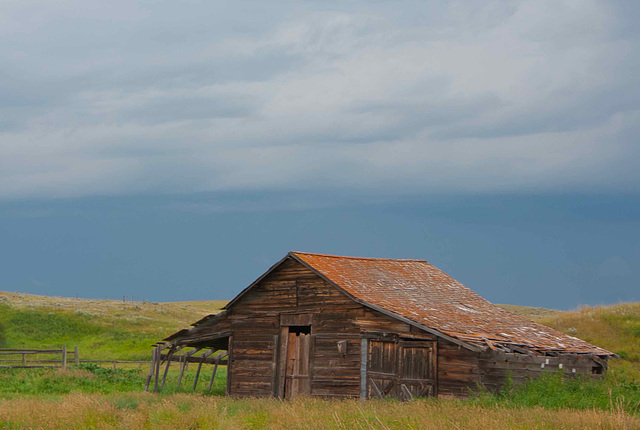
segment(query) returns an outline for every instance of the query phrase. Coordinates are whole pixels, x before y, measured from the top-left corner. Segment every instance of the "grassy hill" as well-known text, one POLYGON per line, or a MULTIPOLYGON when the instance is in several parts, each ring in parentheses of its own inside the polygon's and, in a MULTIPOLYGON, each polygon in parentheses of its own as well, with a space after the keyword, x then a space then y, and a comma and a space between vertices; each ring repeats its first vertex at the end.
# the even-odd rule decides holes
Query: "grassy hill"
POLYGON ((56 348, 66 344, 68 347, 79 346, 81 358, 97 358, 132 360, 150 360, 151 344, 209 314, 218 312, 227 301, 177 302, 154 303, 150 302, 126 302, 114 300, 102 300, 49 297, 16 293, 0 292, 0 348, 56 348))
MULTIPOLYGON (((37 348, 42 347, 79 346, 82 358, 149 359, 151 344, 209 314, 218 312, 227 301, 168 302, 158 303, 48 297, 16 293, 0 292, 0 346, 15 348, 28 347, 37 348)), ((585 307, 572 311, 562 311, 532 307, 501 305, 505 309, 617 353, 623 359, 614 361, 613 366, 626 368, 640 375, 640 303, 625 303, 609 306, 585 307)))

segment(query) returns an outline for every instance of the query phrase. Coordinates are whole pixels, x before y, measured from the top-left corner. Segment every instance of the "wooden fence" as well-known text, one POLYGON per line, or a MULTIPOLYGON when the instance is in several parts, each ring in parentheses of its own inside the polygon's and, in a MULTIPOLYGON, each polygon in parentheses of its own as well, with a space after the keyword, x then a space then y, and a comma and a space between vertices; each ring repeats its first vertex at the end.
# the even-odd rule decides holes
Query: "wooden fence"
POLYGON ((129 367, 134 364, 141 369, 144 364, 151 366, 145 385, 145 391, 149 390, 150 383, 155 379, 153 386, 153 392, 159 392, 165 384, 171 362, 176 362, 181 366, 177 384, 179 389, 189 363, 197 363, 197 368, 192 388, 195 392, 203 364, 214 365, 207 389, 211 391, 218 367, 228 365, 228 352, 219 350, 215 348, 195 348, 187 352, 179 351, 183 348, 172 346, 166 354, 163 350, 171 345, 158 345, 154 348, 151 361, 137 361, 94 359, 80 359, 79 350, 77 346, 72 350, 68 350, 65 345, 60 349, 0 349, 0 368, 67 368, 68 364, 95 363, 101 366, 105 364, 112 364, 114 371, 118 366, 129 367), (160 376, 160 368, 166 363, 164 373, 160 376), (195 356, 197 352, 202 352, 201 356, 195 356), (213 355, 217 352, 222 354, 213 355))
POLYGON ((141 369, 143 365, 148 365, 152 362, 150 361, 104 360, 80 359, 79 350, 77 346, 70 350, 64 346, 60 349, 0 349, 0 368, 66 368, 69 364, 92 363, 98 364, 99 366, 110 365, 115 369, 118 367, 132 367, 132 365, 141 369))
POLYGON ((66 345, 59 349, 0 349, 0 368, 32 368, 51 367, 66 368, 70 361, 70 356, 73 356, 71 363, 75 364, 79 364, 79 359, 78 348, 76 347, 71 351, 67 350, 66 345), (43 355, 48 358, 42 358, 43 355))

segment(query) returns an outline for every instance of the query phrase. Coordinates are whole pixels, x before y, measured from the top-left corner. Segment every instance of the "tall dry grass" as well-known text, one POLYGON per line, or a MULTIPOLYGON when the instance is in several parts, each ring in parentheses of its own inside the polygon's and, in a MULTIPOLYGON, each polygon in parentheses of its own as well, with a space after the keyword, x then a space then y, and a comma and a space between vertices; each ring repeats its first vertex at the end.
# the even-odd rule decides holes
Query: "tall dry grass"
POLYGON ((428 400, 403 403, 384 401, 371 401, 364 403, 354 400, 347 401, 307 399, 285 402, 272 399, 236 399, 203 397, 197 395, 179 394, 163 397, 145 393, 109 396, 76 394, 54 399, 31 398, 0 400, 0 427, 11 429, 173 429, 379 429, 620 429, 640 429, 640 417, 627 415, 622 409, 612 412, 597 411, 553 410, 538 408, 518 408, 484 407, 452 400, 428 400))

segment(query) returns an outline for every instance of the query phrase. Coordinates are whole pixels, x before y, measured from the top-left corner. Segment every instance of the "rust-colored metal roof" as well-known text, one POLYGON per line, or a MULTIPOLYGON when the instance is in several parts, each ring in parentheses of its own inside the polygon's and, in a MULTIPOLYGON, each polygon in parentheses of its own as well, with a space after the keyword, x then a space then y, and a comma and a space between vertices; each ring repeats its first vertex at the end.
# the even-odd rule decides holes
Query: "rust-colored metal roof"
POLYGON ((292 251, 289 255, 306 265, 358 301, 441 333, 447 336, 476 346, 493 348, 502 345, 518 346, 542 352, 550 351, 604 355, 614 354, 583 341, 509 312, 491 303, 431 264, 423 260, 407 260, 347 257, 297 252, 292 251))

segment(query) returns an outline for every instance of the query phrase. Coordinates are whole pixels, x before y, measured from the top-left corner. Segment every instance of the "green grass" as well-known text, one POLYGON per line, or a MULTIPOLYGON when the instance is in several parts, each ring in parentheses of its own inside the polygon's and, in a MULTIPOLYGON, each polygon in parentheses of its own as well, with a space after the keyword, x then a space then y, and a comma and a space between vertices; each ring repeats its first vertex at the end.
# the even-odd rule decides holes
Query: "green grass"
POLYGON ((620 410, 631 414, 640 415, 640 382, 623 370, 608 372, 605 378, 595 379, 584 377, 573 377, 567 378, 562 372, 554 373, 546 373, 524 385, 514 386, 507 386, 501 393, 490 393, 483 391, 469 399, 471 403, 484 406, 491 405, 498 405, 506 407, 527 407, 540 406, 545 408, 560 409, 568 408, 586 410, 596 409, 610 411, 616 411, 620 410))
POLYGON ((0 293, 0 348, 59 349, 63 344, 70 348, 78 346, 80 350, 80 358, 86 359, 150 360, 152 344, 174 332, 211 313, 216 313, 224 305, 225 301, 151 303, 147 302, 125 302, 113 300, 95 300, 45 297, 14 293, 0 293))
MULTIPOLYGON (((112 394, 116 393, 139 392, 144 389, 148 370, 103 368, 92 364, 82 364, 78 366, 71 366, 67 369, 38 368, 24 369, 0 369, 0 399, 6 398, 38 396, 51 397, 73 393, 87 393, 112 394)), ((208 387, 211 369, 203 367, 195 392, 204 395, 223 395, 225 391, 226 379, 226 367, 220 367, 217 371, 212 390, 208 392, 208 387)), ((193 392, 193 386, 196 366, 192 366, 183 376, 181 387, 177 389, 178 369, 171 370, 168 375, 165 387, 162 391, 162 395, 193 392)))
POLYGON ((82 358, 96 358, 130 360, 149 360, 151 350, 150 345, 160 339, 159 334, 135 330, 115 321, 110 322, 90 316, 86 314, 66 311, 54 311, 47 309, 16 309, 4 304, 0 304, 0 325, 5 326, 2 344, 3 348, 57 349, 64 345, 70 347, 79 346, 82 358))

